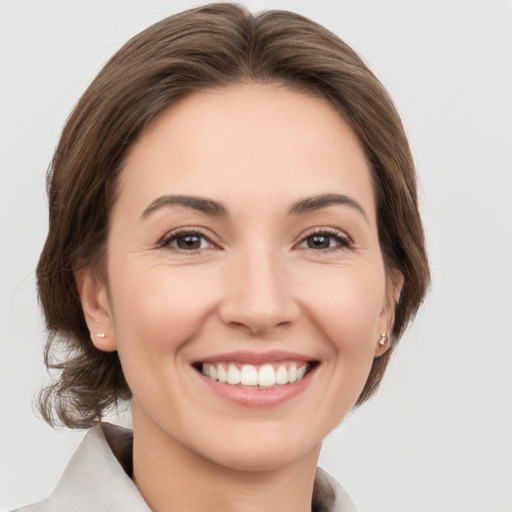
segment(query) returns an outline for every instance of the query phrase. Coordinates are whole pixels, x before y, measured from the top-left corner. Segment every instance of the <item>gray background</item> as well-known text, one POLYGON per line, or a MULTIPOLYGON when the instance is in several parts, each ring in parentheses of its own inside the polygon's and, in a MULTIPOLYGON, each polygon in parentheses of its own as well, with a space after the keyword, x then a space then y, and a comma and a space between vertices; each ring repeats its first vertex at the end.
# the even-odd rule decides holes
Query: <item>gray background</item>
MULTIPOLYGON (((361 53, 391 93, 403 117, 420 174, 422 206, 434 279, 432 291, 414 327, 408 332, 376 399, 345 420, 325 443, 321 462, 346 488, 362 512, 484 512, 512 510, 512 185, 511 181, 512 59, 512 2, 508 0, 374 0, 254 1, 245 2, 251 9, 278 8, 295 10, 329 27, 361 53)), ((34 270, 46 233, 45 171, 66 118, 77 99, 102 65, 127 39, 158 19, 203 2, 159 0, 0 0, 0 154, 1 333, 0 510, 40 500, 50 492, 83 434, 53 430, 34 416, 31 406, 34 393, 46 377, 41 358, 44 336, 35 294, 34 270)))

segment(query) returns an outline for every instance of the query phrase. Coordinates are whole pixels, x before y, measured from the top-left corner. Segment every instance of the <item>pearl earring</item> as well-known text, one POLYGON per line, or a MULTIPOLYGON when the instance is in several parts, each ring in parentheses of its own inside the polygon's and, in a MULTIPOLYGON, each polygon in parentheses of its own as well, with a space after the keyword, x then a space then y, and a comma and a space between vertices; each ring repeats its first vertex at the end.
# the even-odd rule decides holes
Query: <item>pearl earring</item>
POLYGON ((381 347, 384 347, 388 342, 388 337, 387 333, 382 333, 380 336, 379 340, 378 342, 381 347))
POLYGON ((104 333, 98 333, 97 332, 96 337, 101 338, 105 338, 106 336, 106 334, 104 333))

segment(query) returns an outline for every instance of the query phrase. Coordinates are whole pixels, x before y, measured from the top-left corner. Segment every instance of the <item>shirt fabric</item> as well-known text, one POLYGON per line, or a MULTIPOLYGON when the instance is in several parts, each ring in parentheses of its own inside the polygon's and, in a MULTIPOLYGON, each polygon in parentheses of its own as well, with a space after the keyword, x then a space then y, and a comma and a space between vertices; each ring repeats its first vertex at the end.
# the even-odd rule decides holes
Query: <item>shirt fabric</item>
MULTIPOLYGON (((71 459, 53 493, 46 499, 38 503, 24 507, 14 512, 152 512, 130 477, 132 473, 132 455, 133 435, 131 430, 103 422, 90 430, 71 459)), ((354 505, 343 488, 322 469, 318 468, 315 479, 312 508, 313 512, 356 512, 354 505)))

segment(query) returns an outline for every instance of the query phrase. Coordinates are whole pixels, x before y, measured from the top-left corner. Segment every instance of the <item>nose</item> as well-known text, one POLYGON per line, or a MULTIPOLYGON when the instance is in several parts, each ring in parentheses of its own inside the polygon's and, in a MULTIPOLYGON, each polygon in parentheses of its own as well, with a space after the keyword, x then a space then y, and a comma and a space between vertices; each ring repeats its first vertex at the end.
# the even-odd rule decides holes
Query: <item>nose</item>
POLYGON ((295 323, 299 315, 299 307, 292 293, 292 279, 283 262, 274 254, 268 251, 260 250, 239 255, 227 271, 225 282, 226 286, 224 296, 219 306, 219 315, 222 321, 229 326, 244 330, 254 335, 262 335, 277 330, 295 323))

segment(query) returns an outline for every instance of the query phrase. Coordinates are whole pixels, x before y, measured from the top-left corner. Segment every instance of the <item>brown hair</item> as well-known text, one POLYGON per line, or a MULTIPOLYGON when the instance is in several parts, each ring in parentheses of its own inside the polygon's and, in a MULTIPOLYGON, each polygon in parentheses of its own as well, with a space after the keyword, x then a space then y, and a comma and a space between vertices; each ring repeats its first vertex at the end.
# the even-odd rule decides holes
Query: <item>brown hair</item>
MULTIPOLYGON (((75 271, 81 264, 100 266, 106 243, 109 217, 116 193, 116 184, 127 152, 140 134, 163 110, 194 91, 244 82, 276 82, 328 100, 352 127, 360 139, 370 165, 376 198, 380 242, 387 271, 398 269, 404 278, 396 308, 392 334, 393 348, 419 307, 429 284, 429 271, 420 216, 418 211, 415 170, 405 134, 398 114, 385 89, 351 48, 323 27, 299 15, 282 11, 268 11, 255 16, 239 5, 221 3, 209 5, 172 16, 150 27, 132 39, 111 58, 80 99, 65 126, 48 174, 49 232, 37 269, 39 297, 46 318, 48 333, 45 355, 46 366, 60 371, 59 377, 40 393, 39 406, 44 418, 51 424, 61 422, 71 427, 82 428, 99 421, 107 408, 131 396, 117 354, 102 352, 93 346, 83 313, 75 281, 75 271), (57 359, 51 354, 59 347, 64 348, 64 356, 57 359)), ((393 350, 376 359, 358 404, 368 399, 377 388, 393 350)))

